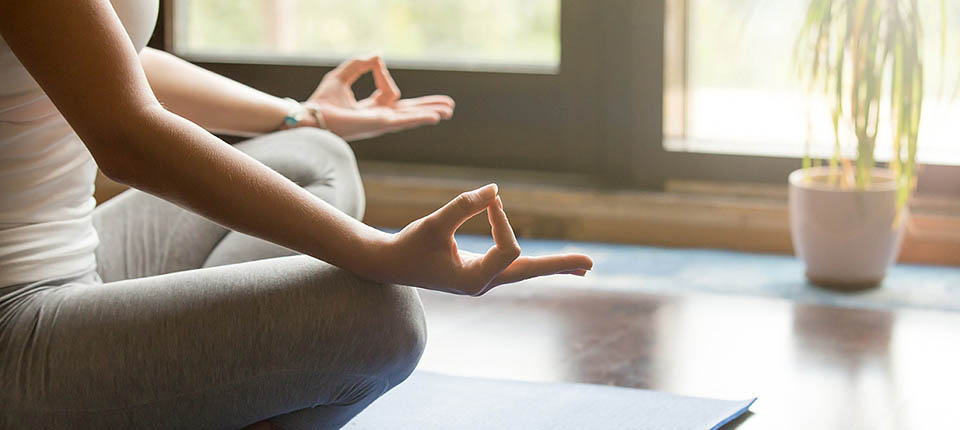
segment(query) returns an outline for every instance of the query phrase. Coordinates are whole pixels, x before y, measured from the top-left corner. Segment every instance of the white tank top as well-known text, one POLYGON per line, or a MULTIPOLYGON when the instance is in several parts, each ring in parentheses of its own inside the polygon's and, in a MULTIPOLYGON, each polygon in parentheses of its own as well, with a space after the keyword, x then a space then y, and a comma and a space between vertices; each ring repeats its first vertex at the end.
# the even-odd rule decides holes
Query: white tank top
MULTIPOLYGON (((83 274, 97 268, 94 251, 99 242, 90 217, 95 205, 93 194, 97 167, 92 157, 62 116, 4 41, 0 37, 0 286, 4 286, 83 274)), ((113 6, 137 50, 142 50, 152 34, 158 11, 158 0, 112 0, 113 6)))

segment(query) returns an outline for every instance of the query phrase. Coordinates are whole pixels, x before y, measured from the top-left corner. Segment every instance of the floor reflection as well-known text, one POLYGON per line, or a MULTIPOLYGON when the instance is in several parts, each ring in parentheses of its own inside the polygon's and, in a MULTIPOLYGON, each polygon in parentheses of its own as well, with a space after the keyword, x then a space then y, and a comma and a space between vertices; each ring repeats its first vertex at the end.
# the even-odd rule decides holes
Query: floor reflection
POLYGON ((956 391, 960 384, 960 329, 957 325, 957 314, 945 312, 910 312, 899 315, 893 331, 890 359, 892 368, 891 382, 897 391, 899 403, 897 409, 888 414, 893 422, 898 424, 897 428, 936 429, 941 428, 957 428, 960 424, 960 408, 957 403, 956 391))
POLYGON ((420 369, 470 376, 547 381, 575 381, 654 389, 688 395, 732 399, 758 398, 750 418, 740 421, 737 430, 764 429, 949 428, 960 421, 960 408, 954 406, 954 389, 960 384, 960 314, 923 311, 880 311, 794 304, 787 300, 705 295, 665 296, 599 288, 551 288, 547 285, 492 293, 480 300, 432 293, 422 294, 430 325, 430 340, 420 369))
MULTIPOLYGON (((799 305, 793 307, 792 322, 794 361, 792 394, 800 400, 804 408, 818 413, 800 416, 792 423, 810 428, 829 428, 872 429, 881 428, 889 411, 896 410, 897 399, 890 380, 891 370, 890 353, 892 328, 895 324, 895 315, 888 312, 861 310, 854 312, 842 308, 799 305)), ((782 410, 785 417, 790 410, 782 410)))

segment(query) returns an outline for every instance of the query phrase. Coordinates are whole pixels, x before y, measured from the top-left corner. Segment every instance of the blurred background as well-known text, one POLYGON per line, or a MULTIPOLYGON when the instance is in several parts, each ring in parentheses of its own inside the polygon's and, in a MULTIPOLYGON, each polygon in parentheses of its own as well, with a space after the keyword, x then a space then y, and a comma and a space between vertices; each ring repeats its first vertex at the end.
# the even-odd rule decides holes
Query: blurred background
MULTIPOLYGON (((786 196, 788 173, 801 167, 802 156, 831 157, 834 141, 829 102, 821 91, 811 91, 801 77, 798 40, 811 0, 604 0, 486 0, 354 0, 163 0, 160 22, 150 46, 169 51, 201 66, 278 96, 306 99, 326 72, 349 56, 381 52, 406 97, 442 93, 457 100, 455 118, 437 125, 352 143, 368 192, 368 223, 396 229, 437 207, 462 189, 493 181, 510 185, 503 188, 518 236, 791 253, 786 196)), ((921 12, 925 91, 919 137, 919 181, 901 261, 960 264, 960 55, 960 1, 917 0, 921 12)), ((891 157, 890 127, 881 126, 876 154, 883 161, 891 157)), ((842 132, 841 157, 854 157, 857 138, 842 132)), ((353 87, 361 97, 374 89, 368 76, 353 87)), ((480 222, 466 225, 466 231, 487 232, 480 222)), ((890 107, 882 106, 879 117, 886 124, 890 107)))
MULTIPOLYGON (((364 0, 351 2, 323 0, 175 0, 172 45, 174 52, 197 59, 295 64, 325 64, 360 53, 382 52, 395 67, 549 74, 561 73, 561 0, 508 1, 424 0, 411 1, 364 0)), ((664 148, 671 151, 792 157, 802 157, 809 135, 814 156, 830 157, 833 139, 826 102, 810 98, 801 84, 794 59, 797 38, 809 0, 744 1, 740 0, 668 0, 665 5, 635 5, 639 12, 656 13, 665 6, 663 59, 665 76, 664 148)), ((960 55, 942 55, 941 18, 949 28, 960 28, 960 2, 949 2, 946 16, 941 15, 938 0, 921 0, 924 22, 927 93, 919 159, 928 164, 960 165, 960 149, 956 136, 960 135, 960 109, 956 85, 942 87, 960 75, 960 55)), ((584 27, 573 31, 605 31, 573 18, 572 24, 584 27)), ((630 44, 622 44, 622 55, 631 55, 630 44)), ((954 42, 945 52, 956 52, 960 45, 954 42)))

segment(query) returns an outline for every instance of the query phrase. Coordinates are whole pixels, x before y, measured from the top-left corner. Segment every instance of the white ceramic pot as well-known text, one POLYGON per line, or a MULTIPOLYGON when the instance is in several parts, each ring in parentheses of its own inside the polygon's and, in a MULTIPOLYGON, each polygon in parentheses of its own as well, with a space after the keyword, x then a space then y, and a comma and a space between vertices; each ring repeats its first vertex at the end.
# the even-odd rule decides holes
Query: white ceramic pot
POLYGON ((829 167, 795 170, 789 177, 789 205, 792 240, 796 255, 805 262, 807 278, 814 284, 832 288, 853 289, 878 285, 884 279, 887 268, 898 258, 907 213, 905 208, 901 218, 896 218, 896 184, 890 171, 876 168, 872 187, 864 190, 841 189, 829 183, 829 167))

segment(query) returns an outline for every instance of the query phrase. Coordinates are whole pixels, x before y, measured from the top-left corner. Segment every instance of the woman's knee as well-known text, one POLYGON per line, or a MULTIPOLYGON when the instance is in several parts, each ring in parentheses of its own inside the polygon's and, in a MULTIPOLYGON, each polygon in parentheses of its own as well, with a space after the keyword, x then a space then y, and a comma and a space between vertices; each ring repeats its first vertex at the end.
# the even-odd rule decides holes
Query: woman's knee
MULTIPOLYGON (((306 299, 302 306, 311 313, 320 312, 323 317, 312 320, 320 326, 314 331, 326 336, 312 345, 326 349, 337 343, 338 368, 348 373, 367 376, 386 381, 393 386, 403 381, 417 365, 426 345, 427 331, 422 304, 415 288, 375 282, 363 279, 349 272, 322 262, 309 261, 300 267, 290 267, 288 280, 308 287, 300 291, 306 299), (301 274, 307 276, 298 280, 301 274)), ((281 264, 304 263, 295 257, 276 261, 281 264)), ((321 362, 329 358, 316 356, 321 362)), ((332 363, 316 363, 324 366, 332 363)))
POLYGON ((365 207, 365 194, 353 150, 342 138, 328 131, 309 127, 303 127, 273 133, 240 143, 237 147, 285 176, 294 182, 331 203, 339 209, 357 219, 362 219, 365 207))
POLYGON ((333 160, 338 165, 356 168, 356 160, 354 152, 348 143, 340 137, 333 133, 326 130, 308 127, 302 127, 276 133, 283 136, 283 140, 299 147, 297 152, 311 152, 319 149, 322 153, 324 157, 333 160))
POLYGON ((374 311, 377 313, 376 325, 371 329, 380 332, 370 338, 379 340, 379 347, 383 353, 383 360, 380 364, 381 377, 385 377, 392 387, 399 384, 415 369, 425 349, 427 338, 427 329, 421 301, 415 288, 386 284, 376 285, 383 292, 374 311))
MULTIPOLYGON (((336 188, 336 196, 330 196, 330 202, 349 215, 357 219, 362 219, 365 208, 365 194, 356 159, 353 149, 348 143, 338 136, 328 131, 306 127, 287 131, 282 133, 290 133, 290 138, 285 140, 295 147, 293 151, 301 157, 310 157, 312 165, 323 166, 316 171, 317 176, 313 178, 313 183, 321 187, 330 186, 336 188)), ((300 184, 309 190, 314 191, 309 184, 300 184)))

